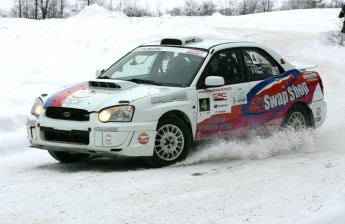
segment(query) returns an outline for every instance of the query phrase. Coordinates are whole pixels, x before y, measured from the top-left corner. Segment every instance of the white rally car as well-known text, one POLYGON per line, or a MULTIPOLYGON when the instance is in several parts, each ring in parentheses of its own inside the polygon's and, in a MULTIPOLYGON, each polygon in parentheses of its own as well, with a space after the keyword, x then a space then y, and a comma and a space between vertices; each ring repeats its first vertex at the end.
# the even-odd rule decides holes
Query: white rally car
POLYGON ((72 162, 92 154, 109 155, 136 156, 145 157, 153 166, 164 166, 172 164, 185 158, 193 142, 277 131, 281 127, 288 127, 298 129, 309 127, 316 128, 322 125, 326 117, 327 107, 324 98, 322 81, 318 73, 296 68, 273 51, 256 43, 219 40, 204 40, 200 38, 187 38, 177 39, 171 38, 142 45, 130 52, 106 70, 101 72, 96 79, 72 85, 48 94, 43 94, 36 99, 27 122, 27 132, 31 146, 48 150, 51 155, 60 162, 72 162))

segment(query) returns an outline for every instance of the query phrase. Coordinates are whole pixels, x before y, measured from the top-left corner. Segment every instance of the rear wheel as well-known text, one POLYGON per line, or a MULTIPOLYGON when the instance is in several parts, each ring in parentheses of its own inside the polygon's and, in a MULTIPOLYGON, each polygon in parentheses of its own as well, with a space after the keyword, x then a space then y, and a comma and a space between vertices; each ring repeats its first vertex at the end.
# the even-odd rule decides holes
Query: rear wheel
POLYGON ((302 105, 296 104, 289 109, 289 110, 285 116, 282 125, 282 127, 285 128, 298 131, 299 130, 305 129, 309 127, 309 122, 308 115, 305 109, 302 105))
POLYGON ((50 150, 48 151, 51 156, 58 161, 62 163, 70 163, 86 158, 90 156, 89 154, 73 153, 69 152, 55 151, 50 151, 50 150))
POLYGON ((188 153, 191 146, 191 135, 188 127, 186 123, 180 118, 173 115, 169 115, 162 118, 158 123, 157 128, 157 132, 155 140, 154 153, 152 157, 147 158, 147 160, 152 166, 157 167, 161 167, 170 165, 185 159, 188 153))

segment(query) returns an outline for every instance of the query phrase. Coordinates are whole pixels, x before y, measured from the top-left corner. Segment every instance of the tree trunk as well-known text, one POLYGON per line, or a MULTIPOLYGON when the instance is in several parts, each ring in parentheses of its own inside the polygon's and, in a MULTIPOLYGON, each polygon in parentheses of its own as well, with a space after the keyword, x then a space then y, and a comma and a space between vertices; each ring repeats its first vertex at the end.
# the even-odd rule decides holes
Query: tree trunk
POLYGON ((64 1, 64 0, 61 0, 60 5, 60 17, 59 15, 60 19, 63 17, 64 1))
POLYGON ((38 0, 35 0, 35 13, 34 11, 35 15, 34 16, 37 21, 38 17, 38 0))
POLYGON ((22 5, 21 0, 19 0, 19 18, 22 18, 22 5))

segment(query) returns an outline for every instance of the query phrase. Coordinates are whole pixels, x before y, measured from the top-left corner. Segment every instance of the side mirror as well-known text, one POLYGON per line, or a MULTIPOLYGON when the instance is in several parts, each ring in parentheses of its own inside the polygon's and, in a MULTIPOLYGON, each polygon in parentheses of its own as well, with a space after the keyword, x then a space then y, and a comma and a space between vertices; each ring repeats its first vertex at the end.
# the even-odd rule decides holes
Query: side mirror
POLYGON ((103 73, 104 73, 105 70, 103 69, 101 70, 96 70, 95 74, 97 79, 97 77, 98 77, 103 73))
POLYGON ((205 82, 205 86, 208 87, 212 87, 223 86, 225 83, 224 78, 220 76, 208 76, 207 78, 206 76, 205 82))

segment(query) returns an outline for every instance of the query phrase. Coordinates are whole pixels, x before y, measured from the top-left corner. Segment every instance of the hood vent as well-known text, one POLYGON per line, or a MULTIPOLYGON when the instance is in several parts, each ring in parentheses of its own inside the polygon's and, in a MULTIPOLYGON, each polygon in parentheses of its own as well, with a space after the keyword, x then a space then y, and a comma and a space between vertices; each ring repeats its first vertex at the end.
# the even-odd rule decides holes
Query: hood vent
POLYGON ((121 86, 111 82, 103 82, 93 81, 89 81, 89 86, 92 87, 105 88, 120 89, 121 89, 121 86))

